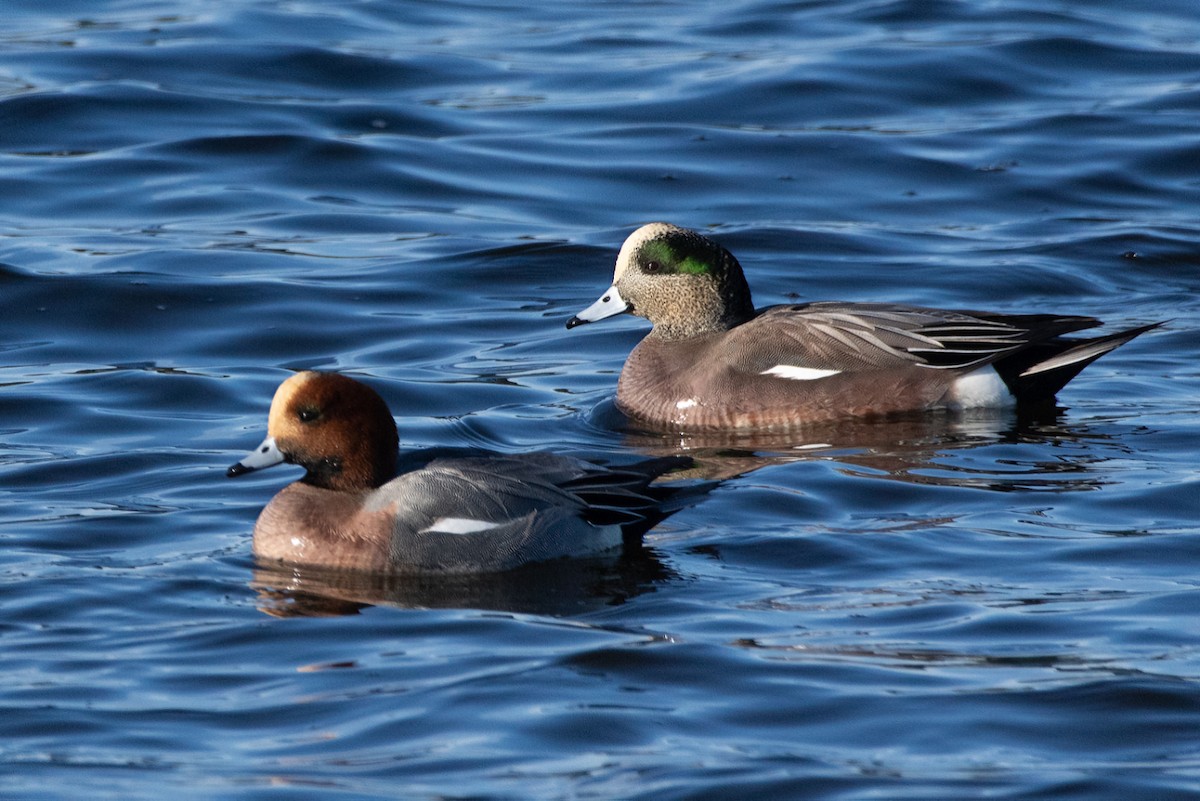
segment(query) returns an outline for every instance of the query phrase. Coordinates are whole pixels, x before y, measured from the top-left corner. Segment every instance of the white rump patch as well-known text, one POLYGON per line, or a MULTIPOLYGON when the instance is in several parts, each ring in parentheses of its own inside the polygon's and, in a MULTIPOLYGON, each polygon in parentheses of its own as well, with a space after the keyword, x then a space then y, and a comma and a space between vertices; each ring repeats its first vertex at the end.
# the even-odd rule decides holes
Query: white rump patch
POLYGON ((500 527, 507 523, 480 520, 467 518, 442 517, 419 533, 440 533, 456 535, 461 535, 477 533, 500 527))
POLYGON ((949 407, 957 410, 973 408, 998 407, 1010 406, 1015 403, 1015 399, 997 372, 990 366, 986 366, 965 375, 956 380, 951 388, 948 400, 949 407))
POLYGON ((806 381, 824 378, 839 374, 841 370, 811 368, 780 364, 762 372, 763 375, 771 375, 791 380, 806 381))

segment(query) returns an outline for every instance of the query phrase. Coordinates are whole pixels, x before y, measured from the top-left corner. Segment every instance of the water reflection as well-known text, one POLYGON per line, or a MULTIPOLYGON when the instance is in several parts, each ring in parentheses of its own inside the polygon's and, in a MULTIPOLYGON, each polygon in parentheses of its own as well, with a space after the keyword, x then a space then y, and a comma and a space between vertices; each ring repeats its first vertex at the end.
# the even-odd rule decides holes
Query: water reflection
POLYGON ((1088 660, 1076 654, 1041 652, 1026 654, 991 654, 933 648, 907 648, 882 644, 861 646, 790 644, 769 643, 753 638, 742 638, 732 641, 733 646, 770 653, 774 658, 806 660, 825 659, 843 662, 863 661, 892 667, 922 669, 932 666, 945 667, 984 667, 1070 669, 1104 668, 1107 663, 1102 660, 1088 660))
POLYGON ((609 557, 570 559, 532 565, 506 573, 462 576, 372 574, 265 563, 257 565, 250 585, 258 593, 258 609, 275 617, 352 615, 369 606, 384 605, 408 608, 465 608, 565 616, 623 603, 636 596, 649 592, 675 575, 651 549, 642 547, 609 557))
POLYGON ((625 444, 646 455, 687 453, 697 465, 678 477, 721 481, 785 462, 822 460, 836 463, 844 475, 934 486, 965 487, 1001 492, 1024 491, 1066 492, 1098 489, 1109 482, 1096 470, 1102 463, 1130 452, 1123 439, 1086 423, 1066 421, 1062 407, 1046 408, 1026 413, 1013 410, 980 410, 967 413, 919 413, 876 420, 847 420, 786 432, 659 432, 636 429, 608 402, 593 413, 592 422, 622 430, 625 444))

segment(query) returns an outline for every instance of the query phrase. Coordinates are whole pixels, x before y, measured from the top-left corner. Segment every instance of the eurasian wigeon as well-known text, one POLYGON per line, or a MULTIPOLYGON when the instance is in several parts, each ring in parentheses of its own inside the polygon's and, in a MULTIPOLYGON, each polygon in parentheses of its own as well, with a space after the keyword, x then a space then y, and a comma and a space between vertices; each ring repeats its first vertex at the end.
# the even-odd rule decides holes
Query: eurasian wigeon
POLYGON ((1038 314, 1015 315, 879 304, 832 302, 781 305, 755 310, 741 266, 728 249, 696 232, 661 222, 644 225, 626 239, 617 258, 613 285, 592 305, 567 322, 568 328, 627 312, 647 318, 654 328, 632 351, 619 377, 616 404, 623 413, 647 424, 684 430, 789 429, 816 422, 921 410, 982 408, 1050 401, 1061 388, 1091 362, 1161 323, 1140 326, 1093 338, 1069 338, 1061 335, 1102 324, 1093 317, 1038 314))
POLYGON ((297 564, 388 573, 482 573, 508 570, 529 563, 604 552, 638 540, 647 528, 674 510, 663 504, 676 491, 649 484, 663 473, 692 464, 687 457, 667 457, 614 468, 549 453, 506 455, 474 452, 454 459, 419 453, 411 455, 409 468, 397 475, 398 430, 385 402, 372 388, 344 375, 306 371, 287 378, 276 391, 270 407, 266 440, 226 472, 231 477, 285 462, 305 468, 305 476, 278 492, 261 513, 254 528, 254 552, 259 558, 297 564))

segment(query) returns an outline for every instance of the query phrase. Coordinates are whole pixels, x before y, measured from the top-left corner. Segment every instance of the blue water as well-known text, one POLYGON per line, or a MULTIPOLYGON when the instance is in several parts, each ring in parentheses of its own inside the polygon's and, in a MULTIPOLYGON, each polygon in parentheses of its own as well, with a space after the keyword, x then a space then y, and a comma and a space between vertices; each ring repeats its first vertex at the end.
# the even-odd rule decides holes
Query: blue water
POLYGON ((213 0, 197 3, 16 0, 5 5, 0 55, 0 797, 19 799, 553 798, 558 799, 1200 799, 1200 367, 1200 19, 1193 0, 981 3, 943 1, 558 3, 213 0), (567 332, 563 323, 607 288, 617 247, 634 227, 657 218, 710 231, 741 258, 759 303, 840 298, 1098 316, 1116 325, 1173 320, 1090 367, 1061 394, 1059 414, 1027 422, 1003 414, 846 425, 791 438, 666 436, 629 430, 611 405, 619 366, 646 326, 632 317, 567 332), (252 521, 291 468, 228 482, 223 469, 261 439, 272 389, 291 369, 345 369, 372 383, 393 405, 405 444, 557 450, 600 459, 686 451, 719 487, 651 532, 645 559, 572 563, 516 577, 396 583, 256 567, 249 552, 252 521))

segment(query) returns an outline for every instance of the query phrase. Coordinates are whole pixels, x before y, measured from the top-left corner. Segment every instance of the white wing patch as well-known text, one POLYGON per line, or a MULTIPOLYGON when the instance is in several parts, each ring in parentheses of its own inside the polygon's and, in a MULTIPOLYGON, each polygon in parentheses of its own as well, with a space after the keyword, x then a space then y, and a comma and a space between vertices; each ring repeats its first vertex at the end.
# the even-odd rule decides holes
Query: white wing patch
POLYGON ((456 535, 461 535, 477 533, 506 525, 506 523, 454 517, 441 517, 419 533, 440 533, 456 535))
POLYGON ((787 379, 802 381, 806 381, 824 378, 839 374, 841 370, 811 368, 780 364, 762 372, 763 375, 771 375, 787 379))

